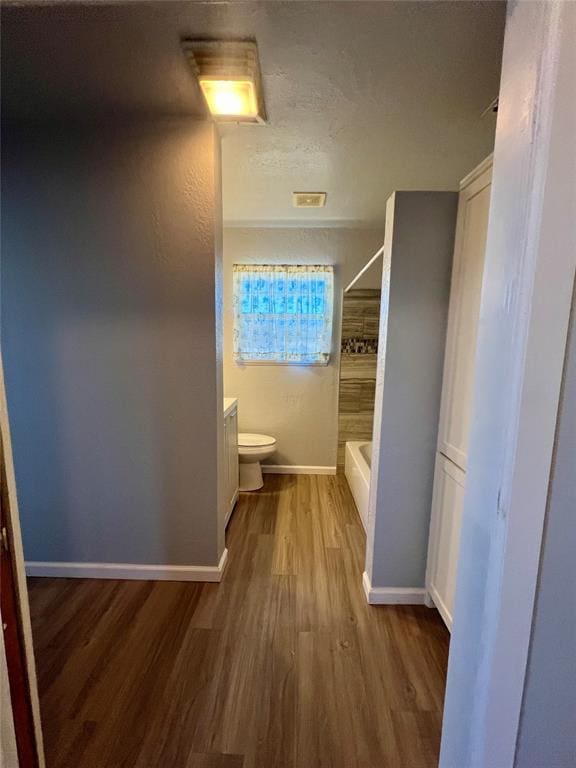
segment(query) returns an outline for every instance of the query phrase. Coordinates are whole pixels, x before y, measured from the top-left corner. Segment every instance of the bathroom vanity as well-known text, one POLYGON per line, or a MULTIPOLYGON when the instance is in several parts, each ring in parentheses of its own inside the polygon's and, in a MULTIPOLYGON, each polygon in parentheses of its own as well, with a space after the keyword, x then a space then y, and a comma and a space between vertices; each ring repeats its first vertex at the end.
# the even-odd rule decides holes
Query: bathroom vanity
POLYGON ((224 460, 225 490, 225 525, 227 525, 235 504, 237 500, 239 491, 238 437, 238 402, 236 398, 224 398, 224 450, 225 456, 224 460))

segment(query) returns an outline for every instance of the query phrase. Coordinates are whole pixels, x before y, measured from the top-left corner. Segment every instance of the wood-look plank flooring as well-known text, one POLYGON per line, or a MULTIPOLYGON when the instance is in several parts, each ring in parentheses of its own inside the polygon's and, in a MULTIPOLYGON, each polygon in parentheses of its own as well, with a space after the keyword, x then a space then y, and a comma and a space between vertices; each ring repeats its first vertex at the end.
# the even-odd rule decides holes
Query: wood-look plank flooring
POLYGON ((168 582, 30 579, 30 597, 48 768, 431 768, 437 764, 449 636, 436 612, 425 607, 367 606, 361 587, 365 537, 344 477, 267 475, 262 492, 241 495, 228 531, 229 564, 221 585, 168 582))

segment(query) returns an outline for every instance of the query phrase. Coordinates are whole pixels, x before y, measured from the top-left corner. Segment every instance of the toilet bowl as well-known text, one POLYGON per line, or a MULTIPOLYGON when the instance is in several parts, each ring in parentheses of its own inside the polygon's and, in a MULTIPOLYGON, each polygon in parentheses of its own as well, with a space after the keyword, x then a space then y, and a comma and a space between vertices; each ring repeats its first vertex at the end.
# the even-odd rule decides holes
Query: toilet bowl
POLYGON ((263 485, 262 471, 260 462, 272 455, 276 449, 276 441, 273 437, 266 435, 251 433, 238 433, 238 440, 239 465, 240 483, 240 491, 251 491, 260 489, 263 485))

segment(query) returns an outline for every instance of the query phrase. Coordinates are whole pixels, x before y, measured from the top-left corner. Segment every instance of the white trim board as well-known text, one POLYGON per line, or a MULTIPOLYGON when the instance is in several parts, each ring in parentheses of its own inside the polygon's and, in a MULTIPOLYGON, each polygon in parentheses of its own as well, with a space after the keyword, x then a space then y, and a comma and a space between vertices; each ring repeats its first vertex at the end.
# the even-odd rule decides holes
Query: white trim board
POLYGON ((431 583, 428 586, 428 594, 433 606, 438 610, 450 634, 452 631, 453 618, 435 587, 431 583))
POLYGON ((426 592, 424 588, 377 587, 372 587, 370 581, 368 574, 364 571, 362 579, 362 583, 367 602, 371 605, 417 605, 424 604, 426 592))
MULTIPOLYGON (((17 596, 23 644, 24 657, 27 676, 27 684, 31 707, 38 768, 45 768, 45 762, 35 660, 25 568, 18 503, 13 460, 9 418, 7 407, 2 357, 0 352, 0 439, 2 443, 0 449, 4 454, 5 490, 7 501, 5 511, 10 530, 14 572, 14 585, 17 596)), ((0 746, 0 753, 4 752, 0 746)))
POLYGON ((220 582, 223 576, 227 564, 228 550, 224 549, 218 565, 214 566, 170 565, 138 564, 94 563, 41 562, 35 561, 26 562, 26 575, 33 577, 52 577, 98 579, 141 580, 176 581, 209 582, 220 582))
POLYGON ((302 229, 308 228, 315 229, 334 229, 365 230, 383 232, 383 223, 376 221, 370 221, 355 219, 327 219, 300 217, 302 218, 278 219, 224 220, 223 225, 223 229, 289 229, 293 228, 302 229))
POLYGON ((324 466, 302 465, 261 465, 262 472, 265 474, 292 474, 315 475, 336 475, 336 466, 324 466))
POLYGON ((493 165, 493 153, 491 153, 478 165, 460 181, 459 188, 461 190, 465 188, 471 184, 485 172, 489 168, 493 165))

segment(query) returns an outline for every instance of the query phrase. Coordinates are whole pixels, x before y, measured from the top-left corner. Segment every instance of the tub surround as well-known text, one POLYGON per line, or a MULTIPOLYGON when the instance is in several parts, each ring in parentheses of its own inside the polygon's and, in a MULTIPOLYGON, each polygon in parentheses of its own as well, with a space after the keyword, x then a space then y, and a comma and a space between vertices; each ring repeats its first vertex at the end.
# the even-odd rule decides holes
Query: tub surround
POLYGON ((372 446, 371 442, 351 441, 345 444, 345 473, 360 519, 365 530, 367 529, 370 480, 372 446))
POLYGON ((372 289, 352 289, 344 295, 343 304, 339 389, 338 426, 338 445, 337 466, 339 472, 343 472, 345 463, 345 446, 348 441, 368 441, 372 439, 377 361, 381 290, 372 289))

